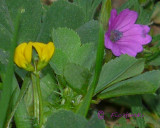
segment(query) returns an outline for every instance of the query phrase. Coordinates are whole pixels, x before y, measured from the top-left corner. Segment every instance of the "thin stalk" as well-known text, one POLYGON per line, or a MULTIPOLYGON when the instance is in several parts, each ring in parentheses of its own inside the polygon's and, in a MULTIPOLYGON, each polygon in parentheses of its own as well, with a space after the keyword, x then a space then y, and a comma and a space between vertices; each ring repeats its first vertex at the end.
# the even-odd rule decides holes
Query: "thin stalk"
POLYGON ((24 80, 20 93, 17 99, 16 104, 15 104, 11 113, 12 114, 9 114, 8 118, 7 116, 6 126, 5 124, 6 128, 9 128, 11 121, 17 109, 17 108, 21 101, 25 93, 29 86, 30 82, 30 78, 27 76, 24 80))
POLYGON ((43 121, 43 102, 41 90, 40 86, 40 82, 39 75, 38 73, 35 73, 31 75, 32 77, 33 90, 34 104, 34 116, 37 120, 40 128, 42 127, 43 121))
POLYGON ((37 73, 36 76, 36 81, 38 93, 39 101, 39 124, 40 128, 42 127, 43 121, 43 102, 41 90, 40 85, 39 75, 37 73))
POLYGON ((34 106, 33 110, 33 114, 39 124, 39 101, 38 94, 37 83, 35 74, 31 74, 32 81, 33 91, 33 108, 34 106))
POLYGON ((96 61, 95 69, 94 78, 90 87, 89 88, 89 89, 85 97, 84 98, 83 102, 82 102, 77 110, 77 113, 83 116, 86 116, 89 109, 89 108, 92 98, 93 95, 99 79, 99 77, 101 70, 103 62, 104 50, 104 31, 102 25, 100 25, 99 36, 99 40, 97 52, 96 61))

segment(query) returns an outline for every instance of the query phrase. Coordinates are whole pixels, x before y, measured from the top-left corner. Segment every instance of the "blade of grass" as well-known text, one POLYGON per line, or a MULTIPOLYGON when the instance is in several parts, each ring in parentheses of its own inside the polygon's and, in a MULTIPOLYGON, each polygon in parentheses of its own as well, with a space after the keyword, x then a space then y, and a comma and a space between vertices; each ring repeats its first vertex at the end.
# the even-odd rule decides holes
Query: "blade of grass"
POLYGON ((108 26, 108 22, 110 17, 110 15, 112 8, 111 0, 106 0, 104 1, 103 2, 101 11, 100 22, 102 23, 104 30, 107 30, 108 26))
POLYGON ((9 128, 9 126, 14 115, 16 111, 18 106, 20 103, 25 93, 29 86, 30 82, 30 78, 31 77, 27 76, 26 77, 24 80, 20 93, 18 97, 15 105, 14 106, 12 111, 7 118, 6 125, 5 123, 6 128, 9 128))
POLYGON ((11 84, 12 86, 12 81, 14 73, 14 66, 13 68, 14 62, 13 63, 14 53, 14 49, 15 49, 18 37, 18 33, 20 21, 20 13, 18 13, 17 17, 16 21, 17 19, 16 23, 15 30, 12 41, 9 51, 10 51, 9 61, 6 69, 6 74, 4 78, 3 85, 3 90, 1 95, 0 104, 0 128, 3 128, 7 114, 7 112, 8 108, 11 95, 12 88, 11 84))
POLYGON ((89 88, 87 93, 85 97, 84 98, 83 102, 82 102, 77 110, 77 113, 83 116, 86 116, 91 102, 92 98, 93 95, 97 84, 99 79, 99 77, 101 70, 103 61, 104 49, 104 32, 103 27, 104 26, 100 25, 99 36, 99 40, 97 52, 96 61, 95 69, 94 78, 90 87, 89 88))

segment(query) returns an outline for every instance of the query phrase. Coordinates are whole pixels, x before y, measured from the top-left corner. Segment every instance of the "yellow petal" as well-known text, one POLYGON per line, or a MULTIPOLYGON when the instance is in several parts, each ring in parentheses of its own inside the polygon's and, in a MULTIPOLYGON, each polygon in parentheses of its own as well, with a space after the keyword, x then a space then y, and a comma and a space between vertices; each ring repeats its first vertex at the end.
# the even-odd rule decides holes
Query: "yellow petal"
POLYGON ((24 56, 20 54, 18 58, 18 63, 19 65, 18 66, 25 69, 26 68, 26 64, 27 64, 26 60, 24 56))
POLYGON ((31 63, 32 55, 32 42, 29 42, 26 46, 24 50, 24 56, 27 62, 27 63, 31 63))
POLYGON ((47 46, 49 53, 49 58, 50 60, 53 55, 55 50, 55 46, 54 46, 53 42, 49 42, 47 45, 47 46))
POLYGON ((38 54, 40 59, 41 59, 42 55, 42 52, 43 48, 47 45, 42 43, 36 42, 34 43, 32 43, 32 45, 36 50, 38 54))
POLYGON ((48 62, 51 58, 54 52, 55 48, 54 44, 51 42, 50 42, 43 48, 42 57, 41 61, 44 61, 48 62))
POLYGON ((19 67, 23 67, 25 66, 21 66, 25 64, 26 62, 24 56, 23 52, 24 53, 25 46, 26 48, 27 43, 21 43, 20 45, 16 47, 14 57, 14 61, 19 67), (24 63, 24 64, 23 64, 23 63, 24 63))

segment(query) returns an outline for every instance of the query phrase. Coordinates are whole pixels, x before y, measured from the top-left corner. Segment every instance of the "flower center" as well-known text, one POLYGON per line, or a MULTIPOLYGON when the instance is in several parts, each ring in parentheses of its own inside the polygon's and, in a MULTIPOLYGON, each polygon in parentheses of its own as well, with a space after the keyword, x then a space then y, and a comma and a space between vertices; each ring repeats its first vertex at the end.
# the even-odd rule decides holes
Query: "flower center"
POLYGON ((110 34, 110 40, 113 42, 115 42, 119 40, 123 35, 123 33, 117 30, 112 30, 110 34))

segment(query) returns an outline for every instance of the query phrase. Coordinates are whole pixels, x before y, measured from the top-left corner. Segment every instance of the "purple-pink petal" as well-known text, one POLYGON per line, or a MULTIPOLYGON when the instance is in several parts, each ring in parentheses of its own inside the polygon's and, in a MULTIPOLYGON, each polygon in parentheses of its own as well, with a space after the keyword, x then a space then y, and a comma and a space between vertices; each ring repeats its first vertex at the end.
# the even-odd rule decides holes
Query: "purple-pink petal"
POLYGON ((119 45, 119 46, 121 50, 122 54, 127 54, 131 56, 134 56, 134 58, 137 54, 138 53, 143 51, 143 47, 139 44, 137 42, 130 40, 132 41, 127 41, 130 43, 128 46, 126 41, 126 44, 122 43, 124 44, 119 45))
POLYGON ((134 57, 137 55, 137 52, 136 52, 131 49, 127 47, 125 49, 125 47, 121 50, 122 54, 126 54, 134 57))
POLYGON ((147 34, 150 30, 150 27, 146 25, 141 25, 141 26, 145 31, 147 34))
POLYGON ((131 28, 130 27, 136 22, 138 16, 137 12, 133 11, 128 10, 130 9, 126 9, 121 12, 120 13, 115 19, 114 23, 114 27, 111 29, 115 29, 118 30, 122 32, 127 30, 131 28))
POLYGON ((121 41, 123 42, 119 41, 116 43, 121 49, 128 47, 130 49, 131 49, 136 52, 141 52, 143 49, 142 45, 137 42, 134 40, 133 40, 129 39, 131 40, 121 41))
POLYGON ((113 47, 114 44, 110 41, 108 33, 106 33, 105 36, 105 47, 109 49, 113 49, 114 45, 113 47))
POLYGON ((113 24, 114 21, 117 16, 117 12, 116 9, 112 9, 111 14, 111 16, 109 20, 109 28, 112 28, 113 24))
POLYGON ((148 26, 144 25, 134 24, 130 29, 124 32, 123 33, 123 38, 120 40, 129 40, 130 39, 138 41, 140 44, 145 45, 143 44, 148 44, 151 40, 152 39, 150 35, 148 35, 149 30, 150 30, 148 26))
POLYGON ((121 51, 120 47, 116 44, 114 44, 114 47, 112 49, 113 54, 116 56, 120 56, 122 54, 121 51))

